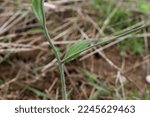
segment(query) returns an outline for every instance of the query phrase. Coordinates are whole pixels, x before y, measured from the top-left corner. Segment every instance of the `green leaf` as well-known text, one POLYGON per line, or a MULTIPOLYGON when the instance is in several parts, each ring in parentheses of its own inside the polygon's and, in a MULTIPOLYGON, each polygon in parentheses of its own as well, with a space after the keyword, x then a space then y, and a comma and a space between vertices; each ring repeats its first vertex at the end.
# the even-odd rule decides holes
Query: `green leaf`
POLYGON ((82 40, 78 42, 69 46, 67 50, 67 52, 64 58, 64 62, 68 62, 73 60, 80 56, 80 53, 90 45, 90 40, 82 40))
POLYGON ((45 18, 43 8, 43 0, 32 0, 32 8, 35 15, 42 26, 45 24, 45 18))

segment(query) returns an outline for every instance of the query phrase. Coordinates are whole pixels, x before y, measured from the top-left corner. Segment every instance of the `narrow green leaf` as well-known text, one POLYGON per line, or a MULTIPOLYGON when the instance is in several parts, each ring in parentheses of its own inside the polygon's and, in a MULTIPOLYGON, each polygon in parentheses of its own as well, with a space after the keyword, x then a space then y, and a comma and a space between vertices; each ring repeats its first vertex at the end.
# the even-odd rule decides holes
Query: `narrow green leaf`
POLYGON ((32 8, 35 15, 42 26, 45 24, 45 18, 43 8, 43 0, 32 0, 32 8))
POLYGON ((101 91, 101 95, 102 93, 109 94, 111 93, 111 89, 109 87, 105 87, 99 86, 99 85, 92 82, 87 83, 92 86, 98 90, 100 93, 101 91))
POLYGON ((16 83, 17 85, 23 87, 28 90, 32 91, 34 93, 39 96, 41 96, 45 98, 49 98, 47 94, 46 93, 39 90, 26 84, 20 83, 16 83))
POLYGON ((101 84, 101 82, 94 76, 96 75, 94 75, 88 71, 82 68, 80 68, 81 72, 85 73, 84 74, 89 80, 90 81, 94 83, 97 82, 95 83, 101 84))
POLYGON ((67 52, 64 58, 64 61, 67 62, 71 61, 75 59, 79 56, 80 56, 80 52, 81 52, 85 49, 90 45, 90 40, 82 40, 78 42, 69 46, 67 50, 67 52))

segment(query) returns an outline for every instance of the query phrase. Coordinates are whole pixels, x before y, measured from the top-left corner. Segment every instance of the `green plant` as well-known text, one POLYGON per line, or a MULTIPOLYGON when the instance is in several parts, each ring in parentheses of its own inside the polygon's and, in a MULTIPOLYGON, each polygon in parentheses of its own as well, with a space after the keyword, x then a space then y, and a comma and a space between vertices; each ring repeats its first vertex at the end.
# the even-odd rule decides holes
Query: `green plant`
POLYGON ((55 57, 56 57, 59 68, 60 75, 61 79, 62 91, 62 97, 63 99, 67 99, 67 95, 65 82, 64 69, 64 64, 62 63, 61 62, 60 54, 58 52, 55 45, 53 43, 49 35, 48 28, 47 30, 45 17, 43 5, 43 0, 32 0, 32 7, 36 17, 38 20, 40 24, 41 25, 46 38, 49 43, 50 46, 53 50, 55 57))
POLYGON ((131 50, 132 53, 135 54, 141 54, 143 52, 144 48, 144 40, 141 38, 137 39, 139 38, 131 38, 121 43, 119 47, 121 51, 122 54, 128 52, 126 51, 131 50))
POLYGON ((34 12, 36 17, 38 20, 42 28, 46 38, 49 43, 50 46, 53 50, 55 56, 57 60, 58 65, 61 79, 62 91, 62 95, 63 99, 67 99, 67 95, 65 82, 64 67, 64 63, 68 62, 72 60, 73 60, 79 56, 81 52, 85 50, 86 47, 87 49, 88 45, 89 47, 90 41, 86 40, 82 40, 78 42, 75 44, 69 46, 67 50, 67 52, 63 60, 61 60, 61 55, 60 57, 61 53, 60 54, 58 50, 59 50, 53 43, 49 35, 48 28, 47 30, 45 16, 43 6, 43 0, 32 0, 32 4, 33 12, 34 12))
POLYGON ((57 63, 59 70, 61 82, 62 96, 63 99, 67 99, 67 94, 65 81, 64 68, 64 64, 73 60, 80 56, 81 53, 87 50, 100 45, 106 45, 110 43, 111 42, 118 40, 122 37, 128 36, 129 37, 133 36, 131 35, 130 34, 146 27, 149 26, 148 22, 140 23, 131 27, 131 28, 125 30, 120 32, 121 33, 114 35, 116 36, 108 37, 106 40, 106 37, 103 41, 103 39, 94 41, 90 40, 81 40, 74 44, 69 45, 67 49, 67 51, 63 59, 61 59, 61 53, 57 50, 59 50, 53 43, 50 37, 46 24, 45 15, 44 13, 43 2, 44 4, 43 0, 32 0, 32 5, 33 11, 41 26, 46 38, 49 43, 49 44, 52 49, 55 56, 57 60, 57 63))

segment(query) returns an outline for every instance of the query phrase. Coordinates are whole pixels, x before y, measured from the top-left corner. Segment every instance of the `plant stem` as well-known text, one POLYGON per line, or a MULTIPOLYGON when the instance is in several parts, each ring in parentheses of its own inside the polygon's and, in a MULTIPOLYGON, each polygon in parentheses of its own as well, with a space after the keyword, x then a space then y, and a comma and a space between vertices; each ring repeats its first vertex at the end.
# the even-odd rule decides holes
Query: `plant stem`
POLYGON ((61 59, 59 53, 58 53, 56 48, 51 39, 47 28, 46 25, 45 15, 43 6, 44 2, 45 1, 41 0, 41 8, 43 17, 41 18, 43 18, 43 22, 42 23, 40 22, 42 27, 47 40, 48 41, 50 46, 52 49, 57 60, 58 65, 60 74, 61 84, 62 99, 65 100, 67 99, 66 85, 65 82, 64 67, 63 68, 64 64, 64 63, 61 62, 61 59))
POLYGON ((54 44, 53 44, 48 32, 48 30, 46 26, 46 24, 43 28, 45 36, 46 36, 46 38, 50 45, 53 50, 55 57, 56 57, 59 69, 61 80, 61 85, 62 95, 62 99, 65 100, 67 99, 66 86, 65 81, 64 68, 64 64, 62 63, 59 55, 54 44))
POLYGON ((67 96, 66 87, 65 81, 64 68, 64 64, 61 63, 61 60, 59 63, 59 69, 61 77, 61 83, 62 89, 61 87, 62 92, 62 96, 64 100, 67 100, 67 96))
POLYGON ((65 100, 67 99, 66 87, 65 83, 64 68, 64 64, 62 63, 61 62, 60 56, 59 55, 54 44, 53 44, 48 32, 48 30, 46 26, 44 26, 43 30, 44 28, 44 32, 48 42, 49 42, 50 45, 53 50, 54 53, 57 60, 58 65, 61 79, 61 85, 62 95, 62 99, 65 100))

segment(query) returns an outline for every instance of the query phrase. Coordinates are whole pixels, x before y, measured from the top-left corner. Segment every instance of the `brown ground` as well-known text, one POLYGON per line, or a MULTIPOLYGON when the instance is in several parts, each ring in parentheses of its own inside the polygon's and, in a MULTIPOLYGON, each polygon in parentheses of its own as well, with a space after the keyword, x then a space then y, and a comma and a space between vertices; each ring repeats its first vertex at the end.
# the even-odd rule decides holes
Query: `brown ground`
MULTIPOLYGON (((30 4, 24 1, 22 5, 15 7, 12 1, 8 0, 0 2, 0 23, 0 28, 5 24, 4 28, 0 33, 0 99, 61 99, 61 89, 59 75, 57 68, 54 63, 54 56, 45 39, 43 35, 40 31, 39 25, 36 21, 31 9, 30 4), (12 20, 11 19, 18 10, 22 12, 12 20)), ((147 74, 147 67, 150 61, 150 57, 148 54, 136 55, 129 51, 126 56, 121 56, 118 45, 114 45, 106 49, 101 53, 97 53, 83 60, 75 60, 65 65, 66 84, 69 99, 150 99, 149 84, 146 83, 145 78, 147 74), (87 75, 86 75, 84 70, 90 72, 98 81, 91 81, 87 75), (117 78, 120 80, 122 81, 118 81, 117 78)), ((81 4, 77 6, 82 9, 82 14, 77 10, 76 6, 67 5, 63 5, 58 9, 47 12, 47 24, 49 28, 50 34, 55 44, 61 48, 61 52, 65 53, 66 43, 71 43, 72 40, 77 40, 84 37, 80 30, 84 31, 87 36, 91 38, 97 38, 98 29, 96 27, 93 23, 82 15, 88 15, 95 21, 94 17, 96 13, 94 10, 85 9, 89 4, 81 4)))

